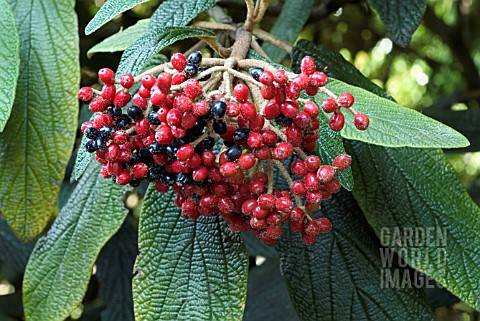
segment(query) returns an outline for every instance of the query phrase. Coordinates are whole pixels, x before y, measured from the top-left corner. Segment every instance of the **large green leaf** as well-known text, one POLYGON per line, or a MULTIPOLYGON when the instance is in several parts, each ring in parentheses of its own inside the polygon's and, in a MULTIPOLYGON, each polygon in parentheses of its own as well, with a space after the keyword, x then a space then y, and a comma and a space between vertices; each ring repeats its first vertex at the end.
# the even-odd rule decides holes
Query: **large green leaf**
POLYGON ((78 183, 69 201, 62 209, 58 217, 46 236, 39 239, 30 258, 26 271, 23 287, 23 293, 26 321, 60 321, 65 319, 77 306, 81 302, 87 287, 97 255, 105 244, 120 227, 127 213, 122 202, 123 189, 117 185, 99 175, 99 164, 91 164, 78 183))
POLYGON ((152 17, 146 34, 137 40, 125 50, 116 73, 121 74, 129 72, 133 74, 138 74, 151 57, 165 47, 176 41, 190 37, 205 36, 211 36, 210 32, 207 34, 199 28, 191 29, 189 33, 186 28, 184 31, 173 31, 176 29, 169 29, 176 34, 171 36, 166 30, 167 27, 182 27, 186 25, 200 13, 212 7, 216 4, 216 0, 192 0, 188 1, 178 0, 167 0, 160 5, 152 17))
POLYGON ((302 320, 407 320, 433 320, 422 289, 408 288, 389 288, 385 282, 382 273, 398 271, 402 276, 409 271, 397 266, 390 266, 383 261, 380 252, 381 245, 375 237, 351 193, 343 190, 322 204, 321 216, 327 217, 332 221, 333 227, 332 233, 320 234, 315 245, 307 246, 303 244, 300 234, 292 234, 289 229, 285 229, 277 247, 280 255, 282 272, 290 292, 290 296, 299 315, 302 320))
POLYGON ((132 220, 128 216, 121 228, 108 242, 102 250, 96 263, 97 271, 96 275, 99 285, 100 296, 104 305, 104 308, 101 314, 102 321, 134 321, 133 307, 132 288, 133 267, 138 250, 137 243, 137 234, 133 226, 132 220))
POLYGON ((23 273, 28 260, 30 254, 33 248, 33 244, 30 243, 26 244, 20 242, 13 232, 4 219, 0 217, 0 261, 9 266, 13 269, 18 272, 23 273))
MULTIPOLYGON (((294 43, 301 31, 304 25, 308 19, 313 6, 314 0, 285 0, 282 10, 276 21, 270 31, 271 34, 280 38, 290 43, 294 43)), ((271 59, 276 62, 280 62, 287 53, 286 51, 266 42, 262 47, 271 59)))
POLYGON ((10 115, 12 107, 14 102, 16 85, 19 72, 19 65, 20 61, 19 54, 19 36, 16 28, 14 16, 6 0, 0 0, 0 6, 3 8, 0 12, 0 73, 3 75, 0 78, 0 132, 2 132, 10 115))
POLYGON ((392 40, 399 45, 405 47, 409 44, 412 36, 415 31, 421 23, 423 14, 426 8, 427 2, 426 0, 368 0, 372 7, 376 10, 385 26, 392 40))
POLYGON ((408 148, 388 149, 356 142, 351 142, 349 150, 354 156, 354 174, 356 185, 354 193, 369 222, 384 243, 397 251, 409 265, 428 274, 465 302, 476 308, 480 308, 480 256, 478 252, 480 245, 480 210, 469 197, 460 181, 440 150, 420 150, 408 148), (426 233, 430 231, 438 242, 431 243, 423 237, 412 243, 407 241, 409 232, 426 233), (395 242, 394 232, 398 237, 399 243, 395 242))
POLYGON ((121 13, 130 9, 139 4, 149 1, 150 0, 108 0, 100 9, 94 17, 85 28, 85 34, 88 35, 92 33, 111 20, 116 16, 121 13))
POLYGON ((133 293, 136 320, 241 320, 245 303, 247 279, 248 255, 239 235, 231 232, 225 222, 218 216, 202 217, 195 221, 184 219, 173 203, 174 195, 172 191, 165 194, 158 193, 154 188, 150 188, 146 195, 139 228, 139 240, 140 252, 135 265, 136 275, 133 281, 133 293))
MULTIPOLYGON (((356 140, 378 145, 389 147, 409 147, 432 148, 452 148, 465 147, 469 145, 468 140, 461 134, 457 131, 412 109, 403 107, 388 99, 380 97, 362 88, 350 85, 335 79, 331 79, 326 87, 334 93, 339 93, 350 92, 355 98, 354 108, 358 112, 366 114, 370 120, 370 125, 367 130, 361 131, 356 128, 353 123, 353 114, 344 110, 345 120, 345 126, 341 133, 342 137, 347 139, 356 140)), ((320 92, 315 98, 319 105, 328 96, 320 92)))
POLYGON ((12 9, 17 20, 17 26, 20 37, 20 71, 13 110, 4 132, 0 134, 0 176, 2 180, 0 184, 0 210, 6 217, 9 224, 21 239, 30 240, 40 234, 56 210, 56 199, 66 166, 70 156, 75 136, 78 110, 78 101, 76 96, 79 80, 78 41, 77 24, 73 0, 50 1, 44 0, 37 0, 29 2, 11 0, 12 9))
MULTIPOLYGON (((324 164, 331 164, 337 155, 345 153, 345 151, 340 133, 331 130, 328 125, 328 119, 326 115, 320 113, 319 118, 319 136, 315 153, 319 156, 324 164)), ((338 176, 339 181, 346 189, 351 190, 353 187, 353 176, 350 168, 341 172, 338 176)), ((289 69, 279 64, 269 61, 251 49, 247 57, 249 58, 262 60, 271 64, 276 68, 290 71, 289 69)), ((303 93, 301 98, 306 99, 313 100, 312 98, 303 93)), ((299 72, 300 66, 298 65, 293 65, 295 72, 299 72)))
POLYGON ((124 50, 139 38, 145 33, 150 22, 150 19, 142 19, 144 20, 139 20, 136 24, 124 30, 122 30, 105 39, 88 50, 87 55, 89 57, 93 56, 93 54, 101 52, 115 52, 124 50))
POLYGON ((250 270, 248 278, 248 286, 246 307, 243 321, 262 321, 266 320, 293 321, 300 321, 290 299, 286 285, 281 275, 278 258, 269 258, 262 264, 250 270))

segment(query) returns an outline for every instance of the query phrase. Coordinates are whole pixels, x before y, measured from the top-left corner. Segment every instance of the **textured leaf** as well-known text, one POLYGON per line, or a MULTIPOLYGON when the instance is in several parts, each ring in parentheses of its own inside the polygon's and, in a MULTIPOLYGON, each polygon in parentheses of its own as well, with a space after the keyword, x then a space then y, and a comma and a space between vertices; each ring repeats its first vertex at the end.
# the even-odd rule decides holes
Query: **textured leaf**
POLYGON ((78 109, 78 100, 76 96, 79 80, 78 43, 77 24, 73 0, 52 1, 36 0, 29 2, 12 1, 12 8, 17 20, 17 26, 21 40, 20 49, 21 65, 13 111, 5 129, 0 135, 0 176, 2 180, 0 184, 0 210, 6 217, 9 224, 22 240, 31 240, 41 233, 51 217, 56 211, 56 198, 74 142, 78 109))
POLYGON ((132 288, 133 268, 136 256, 138 252, 137 241, 137 235, 134 229, 131 219, 127 218, 121 228, 108 242, 102 250, 96 263, 97 269, 97 279, 99 283, 100 296, 105 306, 101 314, 101 321, 134 321, 133 309, 132 288))
POLYGON ((225 222, 218 216, 202 217, 195 221, 184 219, 173 203, 174 193, 159 194, 154 188, 150 188, 146 195, 140 220, 139 233, 140 254, 135 264, 136 274, 133 281, 133 293, 136 320, 241 320, 245 303, 247 276, 248 256, 239 235, 231 232, 225 222))
POLYGON ((94 54, 100 52, 112 52, 123 51, 146 32, 150 19, 142 19, 144 20, 139 20, 136 24, 124 30, 118 32, 105 39, 88 50, 87 55, 90 58, 94 54))
POLYGON ((94 17, 88 24, 85 29, 85 34, 88 35, 92 33, 111 20, 119 14, 132 8, 139 4, 149 1, 147 0, 108 0, 100 9, 94 17))
POLYGON ((180 40, 196 37, 215 37, 215 34, 210 31, 203 29, 191 27, 166 27, 168 28, 163 28, 161 32, 157 34, 147 33, 146 37, 142 37, 132 44, 123 54, 117 73, 122 74, 126 73, 128 71, 134 75, 139 74, 142 69, 154 54, 158 53, 162 49, 180 40), (142 42, 142 46, 135 51, 130 49, 138 45, 138 42, 142 42))
POLYGON ((435 243, 427 242, 410 244, 403 241, 399 243, 389 241, 387 245, 398 251, 408 264, 417 269, 424 272, 446 287, 463 301, 475 308, 480 308, 480 287, 478 281, 480 277, 480 255, 477 250, 480 246, 480 210, 470 198, 453 170, 440 150, 429 150, 424 152, 410 148, 388 149, 356 142, 351 142, 349 150, 354 156, 353 168, 356 185, 354 193, 369 222, 379 237, 384 233, 392 234, 395 228, 411 230, 420 229, 430 229, 445 236, 445 242, 435 243))
MULTIPOLYGON (((160 5, 152 17, 146 34, 137 40, 125 50, 116 73, 121 74, 129 72, 133 74, 138 74, 142 68, 148 61, 150 57, 157 53, 163 48, 178 40, 184 39, 190 37, 204 36, 201 34, 195 34, 193 28, 191 33, 183 33, 183 37, 177 31, 176 36, 170 35, 166 31, 166 27, 181 27, 186 25, 200 13, 212 7, 216 4, 216 0, 192 0, 188 1, 178 0, 167 0, 160 5)), ((197 31, 202 29, 195 28, 197 31)))
MULTIPOLYGON (((326 115, 320 113, 319 120, 320 125, 319 128, 319 137, 317 143, 316 153, 321 159, 324 164, 331 164, 337 155, 345 153, 345 151, 340 133, 332 131, 328 125, 328 119, 326 115)), ((339 181, 346 189, 351 190, 353 187, 353 177, 350 167, 349 169, 342 171, 338 176, 339 181)), ((249 58, 262 60, 271 64, 276 68, 290 71, 289 69, 279 64, 277 64, 267 60, 254 51, 252 49, 249 53, 249 58)), ((306 99, 313 100, 312 98, 302 93, 301 98, 306 99)), ((299 73, 299 65, 294 66, 294 71, 299 73)))
POLYGON ((19 36, 16 28, 14 16, 6 0, 0 0, 0 5, 2 9, 0 13, 0 72, 2 76, 0 79, 0 132, 2 132, 10 115, 14 101, 16 85, 19 72, 19 65, 20 61, 19 56, 19 36))
POLYGON ((279 261, 278 259, 268 259, 261 265, 250 270, 248 278, 248 282, 247 301, 243 321, 263 321, 267 320, 290 321, 298 321, 300 320, 296 313, 288 294, 287 288, 280 272, 279 261))
POLYGON ((392 40, 397 44, 405 48, 410 42, 412 35, 421 23, 423 14, 426 8, 427 2, 426 0, 368 0, 372 7, 376 10, 385 26, 392 40))
POLYGON ((311 56, 315 60, 318 70, 323 70, 328 76, 342 81, 348 84, 361 87, 380 96, 387 98, 391 98, 383 91, 381 87, 372 82, 344 58, 340 53, 324 48, 315 46, 313 42, 306 40, 299 40, 294 47, 292 51, 292 69, 296 71, 300 71, 300 62, 303 57, 307 55, 311 56))
MULTIPOLYGON (((85 171, 91 162, 94 158, 94 153, 90 153, 86 151, 85 146, 86 142, 89 141, 87 137, 82 135, 81 143, 77 153, 75 165, 74 170, 74 180, 78 180, 85 171)), ((93 115, 92 118, 93 120, 93 115)))
POLYGON ((33 248, 33 244, 25 244, 20 242, 13 232, 4 219, 0 217, 0 261, 9 266, 13 269, 19 272, 23 273, 28 260, 28 258, 33 248))
MULTIPOLYGON (((331 199, 322 203, 322 216, 328 217, 332 221, 333 229, 330 233, 320 234, 314 246, 304 246, 300 234, 293 234, 286 228, 277 247, 280 255, 282 272, 290 292, 290 296, 299 315, 302 320, 433 320, 422 289, 406 288, 389 288, 382 284, 382 270, 390 268, 384 267, 380 254, 380 244, 371 231, 351 193, 342 190, 331 199)), ((402 275, 405 269, 394 267, 400 270, 402 275)))
MULTIPOLYGON (((281 12, 270 31, 271 34, 280 38, 290 43, 294 43, 304 26, 310 15, 314 1, 312 0, 286 0, 283 5, 281 12)), ((267 55, 275 62, 280 62, 287 53, 286 51, 275 46, 269 43, 265 42, 262 47, 267 55)))
MULTIPOLYGON (((359 87, 352 86, 331 78, 326 87, 334 93, 339 93, 350 92, 355 98, 354 107, 356 111, 366 114, 370 120, 369 128, 365 131, 361 131, 356 128, 353 123, 353 114, 347 111, 342 112, 345 116, 345 126, 341 133, 343 138, 362 141, 367 143, 389 147, 408 147, 431 148, 450 148, 465 147, 469 145, 468 141, 462 134, 451 128, 412 109, 403 107, 388 99, 380 97, 370 92, 359 87)), ((320 92, 315 98, 319 105, 328 96, 320 92)))
POLYGON ((81 302, 86 290, 96 258, 102 247, 120 227, 127 213, 122 203, 123 189, 99 175, 100 164, 91 164, 78 183, 76 188, 67 204, 63 207, 58 217, 46 236, 40 238, 35 247, 27 266, 23 287, 23 293, 26 321, 60 321, 65 319, 77 306, 81 302))

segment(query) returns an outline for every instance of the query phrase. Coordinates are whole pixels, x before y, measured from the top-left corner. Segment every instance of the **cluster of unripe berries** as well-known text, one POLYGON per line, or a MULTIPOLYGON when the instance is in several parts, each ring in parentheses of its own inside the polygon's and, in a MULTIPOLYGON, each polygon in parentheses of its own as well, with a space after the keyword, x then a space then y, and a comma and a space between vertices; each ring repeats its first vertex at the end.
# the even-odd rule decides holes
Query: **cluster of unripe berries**
MULTIPOLYGON (((263 107, 252 104, 249 87, 244 83, 236 83, 231 97, 226 93, 211 94, 203 91, 202 84, 196 79, 202 77, 202 55, 197 51, 187 58, 181 54, 173 54, 168 68, 156 76, 147 73, 136 80, 131 74, 122 75, 116 82, 114 72, 107 68, 99 70, 99 78, 105 84, 100 92, 86 86, 80 89, 78 96, 82 101, 89 101, 89 108, 96 113, 92 120, 82 124, 82 131, 88 140, 84 146, 102 164, 101 175, 119 184, 137 186, 143 181, 153 182, 158 192, 165 193, 171 188, 176 194, 175 202, 184 217, 191 219, 218 214, 224 218, 235 233, 252 229, 257 236, 268 245, 274 245, 282 233, 282 223, 289 221, 292 231, 301 233, 305 244, 313 244, 319 233, 331 231, 331 222, 325 218, 314 219, 309 213, 318 209, 322 200, 327 199, 342 187, 334 176, 351 165, 351 158, 345 154, 339 155, 332 165, 322 165, 317 155, 306 156, 305 152, 314 152, 318 135, 318 106, 309 101, 298 100, 302 91, 313 97, 329 80, 323 72, 316 72, 314 60, 306 56, 302 61, 300 75, 289 74, 283 70, 272 72, 254 68, 250 70, 251 76, 261 84, 260 92, 265 101, 263 107), (274 164, 290 183, 289 190, 273 190, 273 169, 274 164), (297 180, 292 180, 282 162, 303 154, 303 159, 291 163, 290 171, 297 180), (130 93, 137 82, 141 84, 135 94, 130 93)), ((340 116, 339 107, 351 108, 353 97, 349 94, 343 94, 335 100, 335 111, 327 98, 321 107, 327 112, 334 112, 332 118, 340 116)), ((368 126, 368 118, 355 121, 355 125, 362 130, 368 126)), ((330 127, 339 131, 340 121, 330 120, 330 127)))

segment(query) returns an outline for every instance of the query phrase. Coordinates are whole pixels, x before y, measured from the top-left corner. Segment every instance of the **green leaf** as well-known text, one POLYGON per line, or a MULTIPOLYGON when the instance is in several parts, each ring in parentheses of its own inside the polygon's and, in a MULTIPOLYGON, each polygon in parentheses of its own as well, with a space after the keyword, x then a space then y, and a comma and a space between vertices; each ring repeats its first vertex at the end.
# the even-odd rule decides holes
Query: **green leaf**
POLYGON ((151 186, 146 196, 139 227, 139 239, 140 253, 135 264, 136 275, 133 281, 133 294, 136 320, 241 320, 245 303, 247 279, 248 255, 239 235, 232 233, 225 222, 218 216, 202 217, 197 220, 188 220, 182 217, 179 210, 173 203, 174 195, 172 191, 165 194, 159 193, 151 186))
POLYGON ((180 28, 175 32, 173 28, 169 30, 176 35, 170 35, 166 32, 168 27, 182 27, 186 25, 200 13, 212 7, 216 4, 216 0, 192 0, 188 1, 178 0, 167 0, 162 3, 155 12, 151 19, 147 33, 127 48, 122 56, 117 72, 118 74, 131 73, 135 75, 139 73, 142 68, 148 61, 150 57, 157 53, 163 48, 176 41, 191 37, 212 36, 211 32, 196 28, 189 30, 185 28, 183 33, 180 28))
POLYGON ((12 8, 17 21, 17 26, 21 41, 20 48, 20 71, 13 110, 4 132, 0 134, 0 176, 3 180, 0 184, 0 209, 6 217, 9 224, 22 240, 31 240, 41 233, 56 210, 56 198, 75 139, 78 109, 77 91, 80 78, 77 24, 73 0, 20 2, 11 0, 12 8))
MULTIPOLYGON (((319 136, 315 153, 319 156, 324 164, 332 164, 337 155, 346 153, 345 151, 340 133, 332 131, 328 125, 328 119, 326 115, 320 113, 319 118, 319 136)), ((343 171, 337 177, 342 186, 349 190, 353 189, 353 176, 350 168, 343 171)), ((250 49, 248 56, 249 58, 262 60, 274 66, 275 68, 290 71, 289 69, 279 64, 274 63, 264 58, 254 51, 250 49)), ((306 95, 303 92, 301 98, 305 99, 314 100, 313 98, 306 95)), ((299 72, 300 68, 299 64, 294 66, 294 71, 299 72)))
POLYGON ((212 38, 216 35, 210 31, 203 29, 191 27, 169 27, 162 29, 162 33, 155 34, 147 33, 146 37, 142 37, 130 46, 123 54, 117 73, 122 74, 126 73, 128 71, 135 75, 140 73, 140 72, 154 54, 180 40, 196 37, 208 37, 212 38), (134 51, 131 49, 138 45, 137 42, 143 42, 143 46, 139 47, 134 51))
POLYGON ((448 163, 440 150, 420 150, 408 148, 389 149, 355 142, 351 142, 349 150, 354 156, 353 168, 356 185, 354 193, 371 226, 386 245, 396 250, 409 265, 427 274, 443 285, 462 300, 475 308, 480 308, 480 290, 478 283, 480 276, 480 257, 477 252, 480 247, 480 210, 469 197, 453 169, 448 163), (419 242, 407 243, 403 237, 406 232, 422 230, 424 234, 427 228, 444 237, 437 243, 426 242, 422 237, 419 242), (398 228, 401 243, 392 242, 388 240, 398 228))
POLYGON ((147 30, 148 24, 150 23, 150 19, 142 19, 144 20, 139 20, 136 24, 124 30, 118 32, 105 39, 88 50, 87 55, 89 58, 93 56, 93 54, 101 52, 112 52, 123 51, 134 42, 144 34, 147 30))
MULTIPOLYGON (((85 145, 88 140, 87 136, 82 135, 81 143, 77 153, 74 170, 74 180, 78 180, 85 171, 91 162, 94 158, 94 153, 90 153, 86 151, 85 146, 85 145)), ((93 115, 92 118, 93 120, 93 115)))
MULTIPOLYGON (((280 38, 290 43, 294 43, 304 26, 310 15, 314 1, 312 0, 286 0, 283 5, 282 10, 279 16, 270 31, 271 34, 280 38)), ((286 51, 277 47, 272 44, 265 42, 262 47, 267 55, 275 62, 280 62, 287 53, 286 51)))
POLYGON ((132 8, 139 4, 149 1, 147 0, 108 0, 100 9, 94 17, 88 24, 85 29, 85 34, 88 35, 92 33, 111 20, 119 14, 132 8))
POLYGON ((277 247, 280 255, 282 272, 290 292, 290 296, 299 315, 302 320, 433 320, 422 289, 408 288, 387 288, 382 278, 382 273, 398 270, 401 276, 409 271, 392 265, 393 269, 383 262, 379 249, 382 247, 371 231, 351 193, 343 190, 331 199, 322 203, 322 211, 320 216, 330 218, 334 229, 330 233, 320 234, 315 245, 311 246, 304 245, 300 234, 291 233, 289 229, 285 229, 277 247))
POLYGON ((138 254, 137 239, 137 234, 134 229, 132 220, 127 217, 121 228, 108 242, 102 250, 96 264, 97 268, 97 272, 96 276, 99 283, 99 288, 100 296, 105 307, 101 314, 102 321, 134 321, 132 290, 132 273, 136 255, 138 254))
MULTIPOLYGON (((367 143, 389 147, 447 148, 467 147, 469 143, 467 139, 457 131, 412 109, 403 107, 388 99, 380 97, 370 92, 359 87, 352 86, 334 79, 330 79, 326 87, 328 89, 334 93, 339 93, 350 92, 355 98, 354 108, 358 112, 366 114, 370 120, 370 124, 367 130, 361 131, 356 128, 353 123, 353 114, 344 110, 345 120, 345 126, 341 133, 343 138, 362 141, 367 143)), ((316 101, 320 104, 328 96, 323 93, 316 94, 316 101)))
POLYGON ((99 175, 100 164, 91 164, 80 180, 68 203, 64 206, 47 235, 39 239, 28 262, 23 285, 23 294, 26 321, 60 321, 65 319, 81 302, 86 290, 96 258, 101 249, 120 227, 127 213, 123 205, 123 189, 117 185, 99 175))
POLYGON ((426 8, 427 2, 426 0, 369 0, 370 5, 376 10, 390 35, 390 38, 397 44, 405 48, 410 42, 412 35, 421 23, 423 14, 426 8))
POLYGON ((14 101, 18 75, 19 75, 19 65, 20 61, 19 54, 19 46, 20 42, 15 23, 15 19, 7 1, 5 0, 0 0, 0 5, 3 9, 0 12, 0 72, 2 76, 0 79, 0 132, 3 131, 10 115, 14 101))
POLYGON ((323 70, 328 76, 342 81, 348 84, 361 87, 382 97, 390 98, 383 90, 381 87, 372 82, 350 63, 339 53, 325 48, 319 47, 317 48, 313 42, 306 40, 299 40, 294 47, 292 51, 292 69, 298 72, 300 71, 300 63, 302 58, 308 55, 315 59, 318 70, 323 70))
POLYGON ((283 320, 296 321, 300 320, 295 310, 289 297, 287 288, 280 272, 279 262, 279 258, 273 259, 270 258, 260 265, 250 270, 248 277, 248 282, 247 301, 243 321, 283 320))
POLYGON ((0 261, 9 266, 16 271, 22 273, 25 269, 29 256, 33 248, 33 244, 30 243, 26 244, 22 243, 15 235, 4 219, 5 218, 0 217, 0 261))

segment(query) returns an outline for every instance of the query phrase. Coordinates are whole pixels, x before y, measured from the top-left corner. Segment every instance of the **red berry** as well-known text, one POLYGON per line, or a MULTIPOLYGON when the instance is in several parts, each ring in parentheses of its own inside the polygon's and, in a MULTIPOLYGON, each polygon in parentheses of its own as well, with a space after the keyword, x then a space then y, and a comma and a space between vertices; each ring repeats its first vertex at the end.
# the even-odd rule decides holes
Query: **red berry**
POLYGON ((285 102, 281 104, 281 111, 286 117, 294 119, 297 114, 298 114, 299 110, 300 109, 298 104, 296 102, 292 101, 285 101, 285 102))
POLYGON ((251 102, 247 101, 248 102, 243 103, 240 105, 240 109, 242 116, 248 120, 254 118, 257 114, 256 108, 251 102))
POLYGON ((161 73, 160 73, 156 80, 156 84, 159 89, 164 92, 167 93, 171 90, 170 89, 172 82, 172 77, 170 74, 163 72, 161 73))
POLYGON ((147 173, 148 171, 148 167, 146 164, 142 163, 136 163, 132 168, 132 174, 134 178, 140 178, 144 177, 147 173))
POLYGON ((263 141, 265 145, 272 145, 276 144, 278 137, 278 135, 272 130, 264 130, 266 131, 262 131, 261 136, 262 134, 263 141))
POLYGON ((358 130, 365 130, 367 129, 369 125, 369 121, 368 117, 364 114, 363 113, 359 113, 354 116, 354 124, 358 130))
POLYGON ((112 118, 109 114, 97 114, 94 118, 93 122, 93 126, 97 129, 100 129, 101 127, 108 126, 112 126, 113 119, 112 118))
POLYGON ((333 113, 335 114, 331 115, 329 122, 329 127, 334 131, 340 131, 344 126, 345 121, 344 116, 342 113, 333 113))
POLYGON ((127 89, 130 89, 134 84, 134 77, 130 74, 125 74, 121 76, 120 81, 121 86, 122 86, 127 89))
POLYGON ((159 106, 163 104, 166 100, 167 99, 167 95, 163 92, 157 88, 155 88, 151 90, 150 95, 150 100, 152 104, 152 105, 159 106))
POLYGON ((319 168, 321 163, 320 158, 314 155, 310 155, 305 159, 305 163, 306 167, 309 171, 317 171, 319 168))
POLYGON ((243 170, 247 170, 253 168, 256 162, 254 155, 250 153, 246 153, 246 154, 241 155, 237 161, 238 166, 243 170))
POLYGON ((263 111, 265 115, 266 119, 271 120, 279 116, 281 112, 280 107, 280 106, 276 101, 272 101, 268 103, 267 103, 263 111))
POLYGON ((337 111, 337 110, 339 107, 337 103, 334 99, 330 98, 328 98, 324 100, 322 104, 322 109, 327 113, 331 113, 337 111))
POLYGON ((185 112, 182 118, 181 125, 184 129, 189 129, 195 126, 196 123, 198 119, 198 117, 193 114, 194 113, 188 112, 186 114, 185 112))
POLYGON ((252 217, 250 220, 250 224, 253 229, 262 229, 266 227, 267 225, 267 224, 265 219, 260 219, 256 217, 252 217))
POLYGON ((309 56, 306 56, 302 58, 301 63, 301 72, 307 75, 311 75, 315 72, 316 68, 316 66, 315 62, 313 58, 309 56))
POLYGON ((176 53, 172 55, 170 61, 171 62, 173 67, 179 72, 183 72, 183 71, 187 64, 187 60, 185 56, 183 54, 179 53, 176 53))
POLYGON ((253 179, 248 183, 248 187, 251 193, 255 195, 259 195, 264 192, 265 188, 265 183, 258 179, 253 179))
POLYGON ((296 207, 292 209, 290 213, 290 220, 293 222, 302 222, 305 216, 305 212, 301 209, 297 207, 296 207))
POLYGON ((114 99, 116 94, 116 86, 113 84, 108 84, 103 87, 101 93, 101 97, 108 101, 109 103, 113 102, 114 99))
POLYGON ((332 224, 330 220, 326 218, 319 218, 315 220, 319 227, 319 232, 322 233, 330 232, 332 228, 332 224))
POLYGON ((292 83, 288 83, 286 87, 286 91, 285 92, 287 97, 292 100, 296 100, 300 97, 301 89, 297 87, 292 83))
POLYGON ((114 161, 119 157, 120 153, 120 148, 117 144, 113 143, 109 144, 111 145, 108 145, 105 151, 105 159, 110 162, 114 161))
POLYGON ((273 74, 269 71, 263 71, 259 78, 259 81, 264 85, 272 85, 274 80, 274 78, 273 74))
POLYGON ((143 87, 149 90, 154 86, 156 81, 155 77, 151 74, 146 74, 148 75, 143 76, 141 80, 141 83, 143 87))
POLYGON ((318 189, 320 186, 320 181, 315 173, 310 172, 305 175, 304 182, 306 190, 309 191, 318 190, 318 189))
POLYGON ((302 239, 305 245, 310 246, 316 243, 317 235, 310 235, 305 233, 303 234, 302 235, 302 239))
POLYGON ((296 180, 291 184, 290 189, 293 194, 302 196, 306 194, 306 188, 304 182, 299 180, 296 180))
POLYGON ((174 136, 172 132, 171 128, 167 127, 162 127, 156 131, 155 136, 156 141, 160 143, 161 144, 167 145, 172 143, 175 137, 174 136))
POLYGON ((93 112, 101 112, 105 110, 109 103, 108 101, 101 97, 97 97, 97 98, 92 99, 89 104, 89 109, 93 112))
POLYGON ((131 175, 129 171, 127 170, 122 170, 116 177, 116 183, 120 185, 124 185, 128 184, 131 180, 131 175))
POLYGON ((121 90, 116 93, 116 94, 113 102, 115 106, 122 108, 126 106, 130 100, 131 97, 130 94, 122 90, 121 90))
POLYGON ((349 108, 353 105, 354 101, 354 98, 352 94, 348 93, 344 93, 340 95, 337 100, 339 105, 345 108, 349 108))
POLYGON ((241 210, 243 214, 247 215, 251 215, 256 207, 258 206, 257 200, 253 199, 248 199, 244 201, 241 207, 241 210))
POLYGON ((148 103, 147 99, 141 96, 137 93, 133 96, 133 105, 140 107, 142 110, 146 110, 147 109, 148 103))
POLYGON ((312 97, 315 96, 318 92, 319 91, 318 87, 311 86, 310 84, 305 88, 305 92, 308 96, 312 97))
POLYGON ((83 101, 88 101, 92 99, 93 95, 93 89, 89 87, 83 87, 79 90, 78 94, 78 98, 83 101))
POLYGON ((167 114, 166 118, 168 125, 173 126, 177 126, 181 125, 182 115, 180 110, 176 109, 171 109, 167 114))
POLYGON ((257 159, 262 160, 266 160, 271 158, 271 153, 270 148, 266 146, 263 146, 259 148, 254 150, 254 155, 257 159))
POLYGON ((290 143, 286 142, 282 142, 277 145, 277 147, 273 149, 272 154, 272 158, 278 160, 285 160, 289 158, 292 155, 293 151, 293 147, 290 143))
POLYGON ((303 110, 312 118, 316 118, 319 114, 319 109, 317 105, 311 102, 308 102, 304 104, 303 110))
POLYGON ((221 164, 220 170, 224 177, 231 177, 238 173, 238 169, 239 171, 238 165, 234 162, 227 162, 222 165, 221 164))
POLYGON ((131 150, 125 149, 121 149, 120 154, 118 157, 118 160, 121 162, 128 162, 130 161, 132 157, 132 153, 131 150))
POLYGON ((273 195, 269 194, 263 194, 259 196, 257 200, 258 204, 258 206, 265 210, 270 210, 274 209, 275 205, 276 199, 273 195))
POLYGON ((351 164, 352 163, 352 159, 350 155, 346 154, 339 154, 334 160, 332 165, 340 170, 344 170, 348 168, 351 164))
POLYGON ((321 184, 325 184, 331 181, 333 178, 335 174, 335 169, 333 166, 327 165, 325 165, 320 167, 317 173, 317 176, 321 184))
POLYGON ((232 117, 238 117, 240 114, 240 108, 236 103, 232 102, 231 102, 227 104, 227 108, 226 112, 227 116, 232 117))
POLYGON ((189 158, 186 162, 187 165, 191 168, 197 168, 201 166, 202 162, 201 156, 197 154, 193 154, 193 156, 189 158))
POLYGON ((194 148, 193 146, 189 144, 184 144, 186 145, 182 145, 178 150, 176 154, 178 160, 183 161, 187 160, 188 159, 193 156, 194 152, 194 148))
POLYGON ((301 233, 303 230, 304 226, 304 222, 302 221, 297 222, 291 221, 290 222, 290 230, 294 233, 301 233))
POLYGON ((314 204, 319 204, 322 200, 322 193, 318 191, 307 191, 307 192, 305 196, 307 202, 314 204))
POLYGON ((208 177, 208 173, 209 173, 207 168, 202 166, 203 167, 199 167, 193 170, 192 175, 192 177, 194 181, 199 182, 204 180, 208 177))
POLYGON ((115 79, 115 75, 113 71, 111 69, 107 68, 103 68, 98 71, 98 75, 101 81, 105 84, 114 84, 115 79))
POLYGON ((319 234, 320 230, 320 228, 317 222, 315 221, 310 221, 305 225, 304 232, 309 235, 311 236, 315 236, 319 234))
POLYGON ((200 116, 206 115, 208 113, 210 109, 209 104, 205 101, 201 100, 196 102, 195 102, 192 107, 192 110, 195 115, 200 116))
POLYGON ((288 76, 285 70, 279 69, 281 70, 277 70, 274 75, 274 81, 282 85, 287 83, 288 81, 288 76))
POLYGON ((186 76, 182 73, 177 73, 172 76, 172 85, 178 85, 182 83, 187 79, 186 76))
POLYGON ((236 100, 240 103, 244 103, 248 100, 249 96, 249 90, 247 86, 243 84, 237 84, 234 88, 234 95, 236 100))
POLYGON ((263 128, 265 123, 265 119, 262 115, 258 114, 255 117, 249 120, 249 126, 251 131, 257 132, 261 131, 263 128))
POLYGON ((214 162, 215 162, 216 158, 215 154, 212 151, 208 150, 202 153, 201 157, 203 165, 207 166, 208 167, 213 166, 214 162))
POLYGON ((200 205, 203 207, 208 208, 212 208, 216 206, 217 201, 215 195, 211 194, 206 194, 202 196, 200 200, 200 205))
POLYGON ((309 78, 309 84, 314 87, 322 87, 326 85, 328 81, 328 77, 325 73, 321 72, 314 72, 309 78))
POLYGON ((191 99, 185 95, 183 95, 177 94, 179 95, 176 95, 173 101, 174 105, 174 109, 175 108, 184 113, 192 111, 193 104, 191 99))
POLYGON ((300 160, 295 160, 291 165, 291 171, 296 175, 301 177, 305 176, 308 172, 307 166, 304 164, 306 163, 300 160))
POLYGON ((305 112, 300 112, 295 116, 294 120, 293 120, 295 125, 302 129, 304 129, 308 127, 310 127, 311 121, 311 117, 305 112))
POLYGON ((282 229, 281 225, 269 225, 266 230, 269 237, 273 239, 277 239, 281 237, 282 233, 282 229))
POLYGON ((275 94, 276 90, 274 85, 262 85, 260 89, 261 89, 261 94, 264 99, 267 100, 273 99, 275 96, 275 94))
POLYGON ((93 122, 89 121, 84 122, 81 126, 81 132, 84 133, 85 129, 89 127, 92 127, 93 126, 93 122))
POLYGON ((255 149, 260 148, 263 144, 263 139, 261 134, 257 132, 251 132, 247 140, 247 145, 251 148, 255 149))
POLYGON ((286 98, 286 86, 282 85, 275 84, 275 95, 274 100, 280 104, 284 102, 286 98))
POLYGON ((193 99, 197 97, 201 94, 202 90, 202 87, 196 79, 190 79, 185 82, 184 89, 185 94, 191 99, 193 99))
POLYGON ((291 83, 294 88, 299 91, 303 90, 308 86, 309 82, 309 78, 308 76, 304 74, 300 74, 293 79, 291 83))

